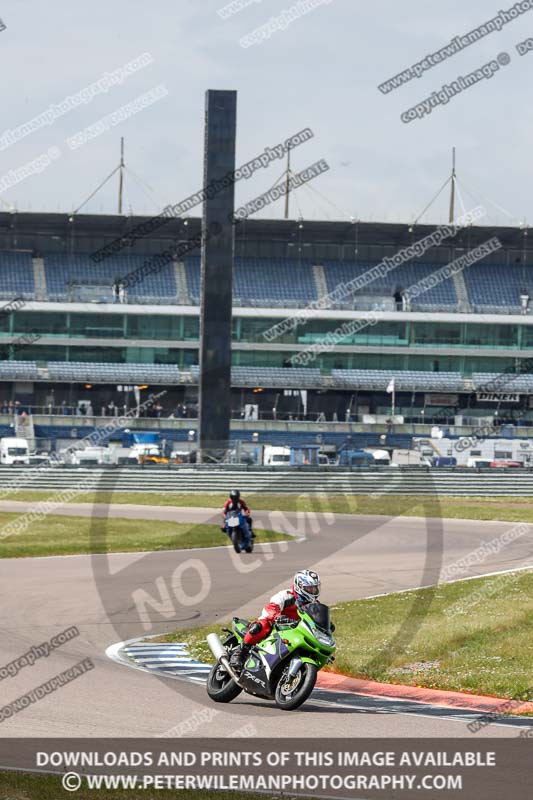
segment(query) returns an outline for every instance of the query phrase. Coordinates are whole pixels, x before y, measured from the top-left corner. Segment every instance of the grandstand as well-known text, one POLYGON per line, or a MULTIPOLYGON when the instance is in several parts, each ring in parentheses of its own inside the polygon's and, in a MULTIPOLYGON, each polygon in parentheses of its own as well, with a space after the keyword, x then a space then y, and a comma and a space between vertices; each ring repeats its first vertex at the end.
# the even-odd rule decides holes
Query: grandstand
POLYGON ((516 264, 480 264, 472 264, 465 273, 465 281, 468 293, 469 302, 473 310, 482 312, 494 309, 511 313, 516 310, 519 305, 519 298, 524 290, 528 295, 533 296, 533 273, 516 264))
POLYGON ((3 251, 0 254, 0 285, 2 297, 10 299, 16 296, 25 299, 35 299, 35 288, 33 264, 31 252, 3 251))
MULTIPOLYGON (((115 281, 141 267, 145 259, 141 256, 119 255, 103 263, 96 263, 87 255, 65 255, 51 254, 44 259, 47 299, 61 302, 71 300, 71 286, 95 285, 107 286, 108 292, 102 298, 102 302, 112 302, 112 288, 115 281)), ((148 274, 140 285, 131 287, 127 292, 131 301, 148 303, 175 302, 177 293, 176 284, 172 264, 165 264, 154 274, 148 274)))
MULTIPOLYGON (((533 254, 522 229, 467 227, 449 241, 371 281, 359 291, 327 298, 333 291, 432 232, 434 227, 368 223, 340 223, 249 220, 236 227, 233 332, 233 415, 238 421, 247 405, 256 406, 259 419, 321 419, 357 422, 370 416, 383 422, 391 413, 391 399, 386 390, 393 378, 396 392, 396 415, 405 422, 493 417, 525 425, 533 416, 533 379, 530 360, 533 344, 533 324, 527 297, 533 291, 533 254), (495 234, 503 249, 428 289, 407 304, 403 297, 407 289, 495 234), (321 351, 325 336, 348 322, 367 319, 371 309, 375 324, 362 326, 321 351), (285 325, 275 338, 264 334, 311 304, 304 318, 285 325), (318 351, 305 365, 293 366, 293 357, 318 344, 318 351), (500 386, 493 379, 502 373, 507 376, 500 386)), ((51 392, 56 407, 90 399, 95 410, 110 403, 125 406, 135 385, 165 390, 164 416, 183 404, 194 417, 198 396, 200 255, 193 247, 182 257, 183 247, 200 233, 200 219, 169 219, 146 238, 129 235, 145 218, 0 213, 0 292, 7 309, 0 313, 0 402, 16 401, 35 412, 48 406, 51 392), (114 289, 126 277, 165 250, 176 255, 127 287, 119 299, 114 289), (114 253, 102 260, 92 258, 93 253, 115 241, 114 253), (25 302, 12 312, 7 304, 17 298, 25 302)))
MULTIPOLYGON (((236 305, 246 307, 304 308, 326 296, 325 308, 362 308, 371 300, 371 307, 378 309, 398 293, 419 282, 443 265, 433 263, 415 263, 401 265, 390 274, 373 280, 369 288, 345 301, 327 300, 328 293, 370 271, 379 261, 363 262, 323 260, 319 263, 296 259, 236 258, 234 278, 234 297, 236 305), (361 293, 366 302, 360 304, 361 293)), ((96 286, 102 289, 98 302, 113 303, 112 287, 115 281, 142 267, 149 256, 113 256, 101 263, 94 263, 88 255, 51 253, 44 258, 44 284, 41 292, 36 291, 37 281, 31 253, 2 251, 0 255, 0 295, 5 301, 17 296, 24 299, 63 303, 77 300, 72 288, 96 286)), ((470 313, 520 313, 523 291, 533 297, 533 280, 523 268, 503 263, 473 264, 465 271, 466 299, 470 313)), ((164 265, 128 290, 128 302, 141 304, 198 305, 200 296, 200 257, 188 257, 182 262, 177 261, 164 265)), ((424 292, 423 301, 411 303, 411 310, 424 309, 454 312, 460 308, 455 282, 451 277, 424 292)))

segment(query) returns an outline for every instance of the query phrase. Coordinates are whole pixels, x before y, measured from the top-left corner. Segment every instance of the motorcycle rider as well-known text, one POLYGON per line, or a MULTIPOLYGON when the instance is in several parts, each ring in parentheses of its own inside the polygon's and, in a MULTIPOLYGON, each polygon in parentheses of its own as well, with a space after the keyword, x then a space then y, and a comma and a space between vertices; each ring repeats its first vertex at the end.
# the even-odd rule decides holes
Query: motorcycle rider
POLYGON ((222 532, 226 532, 226 516, 228 512, 233 510, 242 512, 249 527, 252 538, 255 538, 252 528, 252 523, 251 512, 245 501, 241 498, 239 490, 234 489, 229 492, 229 498, 224 504, 222 513, 223 515, 223 523, 221 527, 222 532))
POLYGON ((237 670, 241 670, 251 647, 259 642, 270 634, 275 621, 278 617, 283 616, 295 621, 299 619, 297 604, 302 605, 318 601, 320 594, 321 585, 319 575, 313 571, 306 568, 295 573, 292 588, 283 590, 273 595, 263 609, 259 618, 250 624, 241 645, 233 650, 230 660, 230 665, 237 670))

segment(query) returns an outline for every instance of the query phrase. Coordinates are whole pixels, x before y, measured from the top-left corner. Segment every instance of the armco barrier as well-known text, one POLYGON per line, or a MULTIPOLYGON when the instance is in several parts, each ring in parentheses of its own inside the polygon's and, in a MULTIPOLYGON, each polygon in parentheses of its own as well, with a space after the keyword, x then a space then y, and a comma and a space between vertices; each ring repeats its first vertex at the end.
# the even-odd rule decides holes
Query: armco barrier
POLYGON ((119 492, 225 493, 234 486, 247 493, 311 493, 317 491, 360 494, 378 493, 423 495, 486 496, 533 496, 533 471, 517 469, 477 471, 471 470, 414 469, 348 470, 337 468, 317 470, 243 468, 235 467, 188 466, 170 470, 156 467, 144 468, 112 468, 62 467, 45 468, 8 466, 0 468, 0 499, 10 500, 10 491, 71 489, 78 483, 92 475, 99 489, 119 492))

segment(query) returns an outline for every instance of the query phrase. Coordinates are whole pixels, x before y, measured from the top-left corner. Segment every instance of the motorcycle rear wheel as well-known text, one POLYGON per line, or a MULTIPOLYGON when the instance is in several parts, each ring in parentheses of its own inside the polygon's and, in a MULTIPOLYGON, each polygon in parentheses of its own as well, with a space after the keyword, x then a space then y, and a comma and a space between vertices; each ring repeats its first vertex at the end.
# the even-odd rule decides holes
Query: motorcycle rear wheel
POLYGON ((238 696, 242 692, 242 688, 235 683, 231 677, 226 671, 223 666, 218 663, 213 666, 207 680, 207 692, 209 697, 215 702, 226 703, 230 702, 238 696))
POLYGON ((304 661, 301 668, 291 683, 287 681, 287 674, 288 666, 284 671, 276 687, 275 694, 275 701, 277 706, 283 710, 294 710, 299 707, 307 700, 315 685, 318 672, 316 665, 304 661))

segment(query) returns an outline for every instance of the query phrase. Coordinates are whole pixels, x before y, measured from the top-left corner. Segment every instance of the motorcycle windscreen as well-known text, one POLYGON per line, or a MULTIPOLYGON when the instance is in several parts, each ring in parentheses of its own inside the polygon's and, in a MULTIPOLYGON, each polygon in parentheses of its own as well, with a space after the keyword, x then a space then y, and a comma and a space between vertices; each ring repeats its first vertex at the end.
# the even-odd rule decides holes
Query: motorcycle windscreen
POLYGON ((319 602, 313 602, 305 606, 305 612, 311 617, 318 627, 327 632, 330 631, 331 624, 329 607, 319 602))

